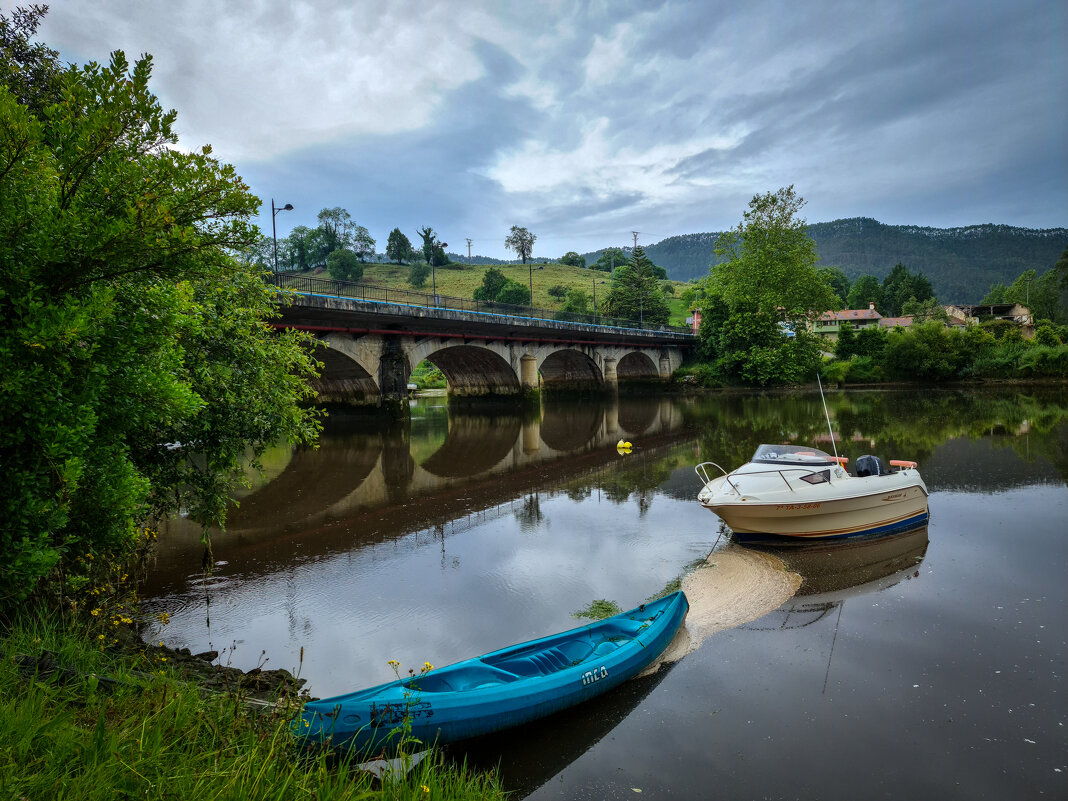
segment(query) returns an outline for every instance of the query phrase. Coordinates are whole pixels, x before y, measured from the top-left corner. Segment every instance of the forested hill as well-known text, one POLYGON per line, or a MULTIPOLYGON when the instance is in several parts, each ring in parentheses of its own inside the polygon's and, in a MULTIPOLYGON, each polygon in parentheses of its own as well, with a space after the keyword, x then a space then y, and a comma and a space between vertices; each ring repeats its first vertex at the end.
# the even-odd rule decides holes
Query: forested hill
MULTIPOLYGON (((816 243, 822 266, 838 266, 852 280, 863 274, 871 274, 883 279, 898 261, 914 272, 922 271, 931 282, 938 298, 946 302, 978 303, 993 283, 1009 284, 1027 269, 1034 269, 1040 274, 1052 267, 1068 244, 1068 228, 1044 229, 1040 230, 990 224, 944 229, 927 227, 886 225, 870 218, 851 218, 809 225, 809 232, 816 243)), ((672 279, 685 280, 706 275, 710 264, 715 261, 714 246, 719 233, 696 233, 668 238, 646 248, 646 253, 656 264, 664 267, 672 279)))

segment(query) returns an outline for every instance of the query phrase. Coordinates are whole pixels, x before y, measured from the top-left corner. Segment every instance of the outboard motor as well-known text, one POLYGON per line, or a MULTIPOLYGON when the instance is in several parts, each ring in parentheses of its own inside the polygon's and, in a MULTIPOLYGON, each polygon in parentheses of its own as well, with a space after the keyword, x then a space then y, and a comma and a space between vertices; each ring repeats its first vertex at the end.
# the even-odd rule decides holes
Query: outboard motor
POLYGON ((884 475, 888 475, 890 471, 879 457, 872 455, 865 455, 858 457, 856 463, 856 473, 857 477, 863 477, 884 475))

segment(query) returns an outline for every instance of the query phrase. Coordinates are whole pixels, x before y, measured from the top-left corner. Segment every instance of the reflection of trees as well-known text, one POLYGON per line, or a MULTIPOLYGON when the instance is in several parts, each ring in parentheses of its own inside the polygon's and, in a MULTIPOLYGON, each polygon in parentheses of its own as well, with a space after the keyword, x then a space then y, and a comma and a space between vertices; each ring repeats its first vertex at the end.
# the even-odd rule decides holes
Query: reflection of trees
MULTIPOLYGON (((1061 392, 1032 389, 1026 394, 1001 391, 885 391, 834 393, 827 398, 840 453, 853 459, 867 452, 890 458, 924 459, 949 439, 992 437, 1028 462, 1042 456, 1056 466, 1063 478, 1068 478, 1068 458, 1065 447, 1068 407, 1061 392)), ((818 393, 799 395, 725 396, 686 408, 687 419, 700 427, 700 460, 713 460, 729 470, 748 460, 760 442, 810 444, 830 450, 825 418, 818 393)))
POLYGON ((540 508, 540 498, 536 492, 524 498, 521 507, 515 511, 515 516, 520 526, 521 531, 525 533, 533 531, 537 529, 544 518, 544 516, 540 508))
POLYGON ((627 456, 628 466, 597 478, 594 483, 609 501, 619 504, 625 503, 633 494, 637 497, 640 514, 644 515, 651 506, 652 499, 658 489, 670 476, 678 460, 672 456, 655 460, 647 459, 635 459, 631 456, 627 456))

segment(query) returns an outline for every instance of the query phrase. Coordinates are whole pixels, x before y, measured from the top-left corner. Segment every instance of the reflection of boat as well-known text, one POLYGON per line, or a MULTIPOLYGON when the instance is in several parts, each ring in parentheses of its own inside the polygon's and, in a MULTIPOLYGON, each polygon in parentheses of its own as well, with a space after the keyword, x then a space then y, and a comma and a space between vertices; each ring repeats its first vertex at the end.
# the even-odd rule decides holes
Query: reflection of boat
POLYGON ((779 540, 773 543, 745 546, 775 555, 802 578, 802 584, 795 596, 781 609, 793 612, 829 608, 851 597, 887 589, 913 574, 924 557, 929 543, 927 526, 886 535, 840 540, 779 540))
POLYGON ((698 496, 700 503, 721 517, 740 540, 767 537, 830 538, 869 535, 909 529, 921 525, 928 519, 927 490, 914 462, 891 461, 889 471, 878 457, 862 456, 857 461, 857 476, 852 476, 842 467, 846 460, 815 449, 796 446, 763 444, 758 447, 750 462, 729 473, 714 463, 706 461, 695 468, 704 485, 698 496), (717 467, 724 475, 709 479, 707 465, 717 467))
POLYGON ((515 729, 465 741, 450 748, 449 752, 454 762, 467 764, 471 769, 497 773, 511 800, 516 801, 533 793, 589 751, 612 732, 613 739, 636 736, 630 732, 614 732, 648 697, 680 662, 663 663, 653 673, 643 673, 614 690, 576 708, 569 709, 515 729))
POLYGON ((563 633, 519 644, 453 665, 350 694, 307 703, 293 727, 311 743, 330 739, 357 749, 376 748, 405 732, 425 743, 454 741, 489 733, 533 721, 603 693, 643 670, 665 649, 679 627, 689 606, 683 593, 677 592, 624 613, 563 633))

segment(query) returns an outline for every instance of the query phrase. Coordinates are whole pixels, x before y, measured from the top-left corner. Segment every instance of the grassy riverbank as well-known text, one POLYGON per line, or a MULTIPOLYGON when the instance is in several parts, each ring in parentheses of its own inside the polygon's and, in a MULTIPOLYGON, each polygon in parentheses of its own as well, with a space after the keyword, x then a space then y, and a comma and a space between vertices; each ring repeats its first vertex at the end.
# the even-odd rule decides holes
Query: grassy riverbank
POLYGON ((492 799, 505 797, 494 777, 463 770, 435 757, 418 764, 407 778, 392 786, 379 787, 369 774, 356 770, 351 756, 304 753, 292 739, 284 706, 257 710, 244 705, 239 693, 210 693, 184 680, 162 653, 117 652, 101 645, 114 639, 71 621, 34 618, 18 620, 0 635, 0 797, 20 799, 107 799, 126 798, 175 799, 427 799, 492 799))

